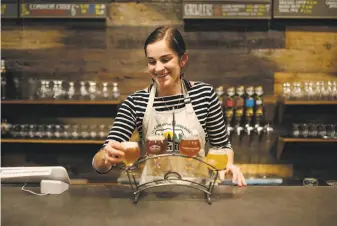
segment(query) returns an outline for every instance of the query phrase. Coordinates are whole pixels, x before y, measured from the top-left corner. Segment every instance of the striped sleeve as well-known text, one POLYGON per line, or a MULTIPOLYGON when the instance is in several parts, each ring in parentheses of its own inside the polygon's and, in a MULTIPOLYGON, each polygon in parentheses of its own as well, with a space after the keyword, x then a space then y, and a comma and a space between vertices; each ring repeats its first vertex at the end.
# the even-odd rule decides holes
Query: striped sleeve
POLYGON ((223 112, 219 101, 217 96, 213 88, 211 86, 210 88, 210 93, 208 103, 209 104, 208 108, 208 112, 206 120, 206 129, 208 134, 209 142, 212 146, 217 147, 228 148, 232 149, 229 139, 226 126, 225 124, 223 112))
POLYGON ((136 127, 136 116, 134 100, 131 94, 122 104, 119 109, 116 117, 108 135, 103 145, 103 148, 109 141, 114 140, 120 142, 127 141, 130 139, 136 127))

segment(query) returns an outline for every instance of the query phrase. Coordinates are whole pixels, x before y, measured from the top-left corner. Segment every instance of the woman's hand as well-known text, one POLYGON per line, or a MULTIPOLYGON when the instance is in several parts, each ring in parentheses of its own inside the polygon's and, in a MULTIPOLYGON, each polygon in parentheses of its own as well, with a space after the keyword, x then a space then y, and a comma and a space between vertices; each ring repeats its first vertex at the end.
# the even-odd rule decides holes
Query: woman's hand
POLYGON ((238 167, 233 164, 230 164, 226 166, 226 170, 224 172, 225 175, 230 173, 231 175, 232 173, 232 180, 233 184, 236 184, 241 187, 242 186, 246 186, 247 184, 243 175, 241 172, 239 167, 238 167))
POLYGON ((124 157, 124 149, 120 142, 114 141, 109 141, 106 146, 102 150, 104 154, 104 161, 105 165, 110 166, 112 166, 118 164, 122 162, 124 157))

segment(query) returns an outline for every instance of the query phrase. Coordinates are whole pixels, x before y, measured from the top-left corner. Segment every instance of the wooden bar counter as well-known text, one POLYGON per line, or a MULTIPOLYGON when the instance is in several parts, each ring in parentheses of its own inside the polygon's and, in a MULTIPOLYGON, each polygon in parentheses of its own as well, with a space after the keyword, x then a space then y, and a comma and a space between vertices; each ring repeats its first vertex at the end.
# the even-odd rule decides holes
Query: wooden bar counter
MULTIPOLYGON (((68 226, 72 225, 91 226, 95 225, 104 226, 158 225, 163 226, 183 225, 204 226, 221 225, 282 226, 286 225, 327 226, 337 225, 337 187, 321 186, 314 187, 294 186, 250 186, 243 188, 228 186, 217 186, 212 196, 213 202, 211 206, 206 202, 202 193, 194 189, 181 187, 173 188, 156 188, 143 193, 136 205, 132 201, 132 193, 128 186, 88 185, 71 185, 69 190, 60 195, 38 196, 22 191, 20 186, 3 185, 1 189, 2 200, 1 205, 1 225, 30 226, 46 225, 51 226, 68 226)), ((28 187, 28 189, 39 192, 39 187, 28 187)))

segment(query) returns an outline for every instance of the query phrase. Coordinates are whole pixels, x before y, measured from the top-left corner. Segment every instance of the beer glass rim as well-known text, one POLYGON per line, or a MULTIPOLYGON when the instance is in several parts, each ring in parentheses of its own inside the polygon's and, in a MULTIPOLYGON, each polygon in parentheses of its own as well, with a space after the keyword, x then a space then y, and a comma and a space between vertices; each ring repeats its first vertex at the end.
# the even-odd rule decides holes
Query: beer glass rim
POLYGON ((123 141, 125 142, 121 142, 122 146, 127 149, 130 148, 139 148, 138 142, 134 141, 123 141))
POLYGON ((181 138, 181 142, 183 140, 187 141, 191 140, 192 141, 196 140, 200 141, 198 136, 194 135, 190 135, 192 136, 183 137, 181 138))
POLYGON ((215 147, 211 147, 210 149, 209 147, 208 153, 220 152, 224 154, 228 154, 229 152, 229 150, 225 148, 215 147))
POLYGON ((161 135, 152 135, 150 136, 149 136, 145 139, 147 140, 156 141, 161 140, 159 141, 164 141, 165 140, 165 136, 161 135))

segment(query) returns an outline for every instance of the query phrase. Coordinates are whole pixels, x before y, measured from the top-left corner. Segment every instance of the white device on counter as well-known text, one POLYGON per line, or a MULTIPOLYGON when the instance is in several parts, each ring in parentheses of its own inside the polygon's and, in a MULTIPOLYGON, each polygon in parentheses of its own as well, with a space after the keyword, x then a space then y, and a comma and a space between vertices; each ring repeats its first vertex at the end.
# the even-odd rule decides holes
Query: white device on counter
POLYGON ((60 194, 69 189, 70 181, 67 171, 64 167, 58 166, 45 166, 41 167, 1 167, 0 172, 1 183, 26 183, 22 188, 22 190, 35 194, 37 193, 24 189, 24 186, 28 183, 40 183, 41 193, 36 195, 56 194, 60 194))

